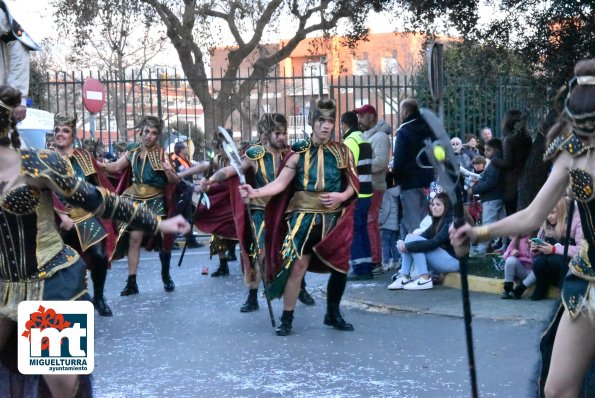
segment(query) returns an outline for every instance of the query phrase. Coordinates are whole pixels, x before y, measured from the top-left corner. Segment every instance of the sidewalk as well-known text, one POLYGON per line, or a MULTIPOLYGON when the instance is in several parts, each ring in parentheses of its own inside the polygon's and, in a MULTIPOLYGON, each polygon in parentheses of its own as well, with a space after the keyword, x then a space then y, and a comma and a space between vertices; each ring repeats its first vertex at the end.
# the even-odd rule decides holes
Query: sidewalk
MULTIPOLYGON (((356 282, 348 281, 342 303, 346 306, 354 306, 373 311, 399 311, 463 318, 462 300, 461 289, 439 285, 429 290, 413 291, 399 290, 391 291, 386 288, 391 282, 392 271, 374 277, 371 281, 356 282)), ((479 292, 470 292, 470 301, 472 314, 475 318, 524 322, 544 322, 549 320, 549 316, 556 302, 553 298, 540 301, 531 301, 525 298, 518 300, 501 300, 499 295, 479 292)), ((454 280, 460 274, 453 274, 449 279, 454 280)), ((327 289, 321 289, 320 293, 325 294, 327 289)))

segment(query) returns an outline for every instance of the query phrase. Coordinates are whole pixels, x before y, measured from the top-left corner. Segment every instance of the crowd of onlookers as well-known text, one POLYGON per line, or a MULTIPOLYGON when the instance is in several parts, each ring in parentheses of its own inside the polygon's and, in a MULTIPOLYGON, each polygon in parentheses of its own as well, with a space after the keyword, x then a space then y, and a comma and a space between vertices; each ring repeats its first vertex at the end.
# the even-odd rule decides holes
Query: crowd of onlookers
MULTIPOLYGON (((354 236, 349 280, 367 280, 385 272, 394 272, 389 290, 428 290, 441 280, 442 273, 459 271, 459 263, 448 237, 448 228, 452 221, 452 205, 431 168, 424 167, 420 158, 426 140, 435 137, 421 116, 415 99, 406 99, 400 105, 402 124, 396 129, 394 145, 391 149, 391 126, 379 119, 375 107, 367 105, 341 115, 340 126, 343 141, 353 153, 361 187, 356 205, 354 236)), ((490 127, 483 127, 478 136, 471 134, 451 138, 451 146, 460 166, 461 177, 459 186, 469 221, 477 225, 493 223, 527 206, 532 200, 547 177, 548 165, 542 160, 545 147, 544 132, 552 122, 551 115, 535 133, 531 133, 521 112, 513 110, 506 113, 502 122, 501 138, 496 138, 490 127)), ((563 258, 565 245, 568 241, 568 255, 572 256, 578 249, 583 236, 578 213, 574 210, 570 234, 566 233, 566 220, 571 202, 567 198, 558 204, 540 230, 533 234, 483 242, 472 247, 470 256, 479 258, 489 255, 501 256, 504 262, 502 299, 519 299, 530 286, 536 285, 530 299, 538 300, 544 298, 550 285, 560 286, 560 280, 566 269, 563 258)), ((91 140, 84 140, 81 145, 106 161, 116 161, 127 149, 127 143, 118 141, 107 148, 91 140)), ((177 167, 190 167, 187 144, 178 141, 171 156, 177 167)), ((180 208, 191 208, 191 191, 182 186, 177 191, 180 208)), ((179 210, 189 218, 189 212, 179 210)))
MULTIPOLYGON (((380 228, 381 242, 376 249, 374 239, 369 239, 372 254, 368 266, 353 258, 351 280, 365 280, 391 269, 395 271, 389 290, 420 290, 433 288, 444 273, 459 271, 459 263, 449 239, 448 229, 452 221, 452 204, 430 168, 424 168, 419 155, 423 150, 425 140, 434 136, 421 116, 416 101, 409 98, 401 103, 402 124, 397 129, 392 161, 387 161, 388 149, 384 144, 379 148, 373 145, 372 161, 384 161, 385 179, 379 184, 380 178, 372 178, 374 187, 372 203, 375 197, 381 204, 380 208, 368 207, 368 227, 380 228), (381 260, 376 262, 373 252, 381 250, 381 260)), ((489 127, 482 128, 478 136, 471 134, 451 138, 451 146, 460 166, 461 180, 456 189, 460 189, 469 221, 477 225, 493 223, 527 206, 535 196, 547 178, 549 165, 542 159, 545 149, 545 133, 553 122, 552 115, 532 134, 527 126, 526 119, 520 111, 512 110, 506 113, 502 121, 501 138, 497 138, 489 127)), ((529 287, 534 286, 530 299, 540 300, 547 296, 549 285, 560 286, 567 269, 567 262, 579 249, 583 236, 578 212, 569 198, 564 198, 554 208, 540 229, 531 234, 483 242, 471 247, 470 257, 480 260, 491 255, 500 256, 504 263, 502 299, 519 299, 529 287), (571 217, 570 230, 567 232, 567 217, 571 217)), ((384 122, 377 119, 375 109, 369 104, 355 110, 364 139, 379 140, 374 135, 381 131, 391 134, 384 122)), ((353 241, 354 249, 366 243, 365 238, 353 241)), ((482 263, 490 267, 494 262, 489 260, 482 263)))

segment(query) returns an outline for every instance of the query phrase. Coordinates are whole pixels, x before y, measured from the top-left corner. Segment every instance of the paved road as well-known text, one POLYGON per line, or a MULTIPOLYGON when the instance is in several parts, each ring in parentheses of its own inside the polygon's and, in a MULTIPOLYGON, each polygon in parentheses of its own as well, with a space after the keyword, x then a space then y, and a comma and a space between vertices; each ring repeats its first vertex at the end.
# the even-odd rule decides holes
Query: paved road
MULTIPOLYGON (((255 313, 241 314, 238 308, 245 299, 246 290, 242 285, 239 263, 231 263, 231 276, 223 278, 213 278, 200 275, 200 268, 207 264, 213 272, 217 262, 208 260, 206 248, 190 249, 181 269, 174 266, 172 274, 176 284, 175 293, 164 293, 160 279, 158 260, 155 254, 143 253, 138 279, 140 294, 132 297, 117 296, 126 280, 126 262, 115 262, 108 277, 107 298, 115 314, 112 318, 96 318, 96 369, 94 373, 96 396, 101 397, 460 397, 469 396, 468 374, 463 324, 459 318, 403 311, 393 311, 381 306, 360 306, 355 299, 343 311, 347 320, 355 325, 355 332, 340 332, 323 325, 325 277, 308 273, 307 281, 317 300, 316 307, 297 306, 294 323, 294 334, 287 337, 274 336, 264 299, 260 299, 261 309, 255 313)), ((528 397, 528 379, 537 358, 537 341, 541 326, 538 321, 512 320, 494 320, 484 318, 473 320, 481 397, 528 397)), ((277 300, 273 303, 277 318, 281 313, 281 303, 277 300)), ((348 285, 346 296, 356 292, 356 287, 348 285)), ((172 263, 176 264, 179 252, 174 252, 172 263)))

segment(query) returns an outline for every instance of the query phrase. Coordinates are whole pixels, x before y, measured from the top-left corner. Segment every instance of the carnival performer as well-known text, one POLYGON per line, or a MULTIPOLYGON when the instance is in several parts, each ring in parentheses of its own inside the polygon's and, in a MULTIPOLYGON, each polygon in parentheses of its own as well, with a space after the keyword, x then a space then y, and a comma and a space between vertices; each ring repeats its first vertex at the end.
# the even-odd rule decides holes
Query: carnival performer
MULTIPOLYGON (((204 207, 196 209, 200 215, 196 220, 195 224, 200 231, 212 234, 210 244, 210 256, 218 255, 219 265, 217 270, 211 273, 211 277, 229 276, 229 268, 228 264, 235 256, 235 246, 238 239, 234 217, 233 204, 231 191, 226 184, 218 184, 210 193, 211 208, 207 211, 204 207)), ((196 174, 204 174, 207 178, 229 165, 229 161, 223 149, 222 142, 215 137, 212 141, 212 147, 216 154, 211 160, 199 163, 177 174, 181 178, 196 174)), ((204 184, 201 189, 207 189, 204 184)))
POLYGON ((255 189, 246 184, 240 187, 242 197, 252 198, 271 197, 265 212, 266 238, 265 242, 267 278, 274 278, 269 286, 270 298, 283 297, 283 313, 280 326, 276 330, 277 335, 283 336, 291 334, 293 316, 302 278, 307 270, 315 272, 331 273, 327 289, 327 310, 323 323, 340 330, 353 331, 353 326, 345 321, 340 313, 339 306, 346 284, 353 230, 354 201, 359 187, 351 153, 345 145, 331 140, 335 124, 336 110, 335 102, 330 99, 317 100, 310 114, 310 124, 313 130, 311 138, 294 143, 284 160, 277 178, 263 187, 255 189))
MULTIPOLYGON (((56 209, 61 221, 62 237, 66 244, 75 249, 84 259, 89 269, 93 283, 93 304, 99 315, 104 316, 112 316, 112 311, 105 301, 104 288, 108 270, 111 266, 109 259, 113 253, 115 246, 115 233, 111 220, 100 220, 90 212, 77 207, 68 206, 66 199, 61 198, 54 202, 56 209)), ((54 116, 54 149, 69 162, 77 177, 81 178, 91 184, 113 191, 111 184, 103 174, 97 171, 98 167, 94 158, 88 150, 74 147, 77 117, 59 113, 54 116)))
MULTIPOLYGON (((553 160, 553 168, 546 182, 534 200, 527 208, 493 224, 474 228, 467 224, 455 230, 451 226, 451 238, 454 244, 460 246, 473 242, 487 241, 494 237, 526 234, 537 229, 564 194, 569 184, 572 194, 577 202, 584 234, 584 239, 578 254, 573 257, 569 264, 570 272, 563 283, 562 300, 563 305, 541 340, 543 366, 540 381, 540 392, 548 397, 578 397, 583 385, 583 380, 595 357, 595 297, 593 293, 595 286, 595 195, 594 190, 595 162, 592 155, 595 150, 595 58, 578 62, 574 68, 575 78, 570 81, 563 114, 548 134, 549 145, 544 158, 553 160), (553 349, 549 345, 554 335, 553 349)), ((587 391, 584 396, 594 396, 594 391, 587 391)))
MULTIPOLYGON (((257 126, 259 134, 259 143, 252 145, 245 151, 245 155, 242 161, 242 171, 251 178, 251 186, 259 189, 275 179, 279 171, 281 162, 287 151, 287 119, 281 113, 264 113, 260 119, 257 126)), ((249 207, 254 225, 249 231, 238 231, 238 236, 242 237, 240 241, 244 252, 249 252, 252 245, 251 234, 255 231, 258 248, 253 248, 251 255, 259 255, 264 265, 265 255, 264 243, 265 239, 264 218, 264 210, 270 198, 264 197, 250 201, 249 207), (250 237, 242 236, 249 233, 250 237)), ((243 261, 244 280, 249 289, 247 301, 240 307, 240 312, 251 312, 259 309, 257 297, 259 284, 261 280, 260 269, 253 261, 243 261)), ((207 179, 201 181, 201 189, 206 192, 211 183, 220 183, 238 174, 232 166, 228 166, 221 169, 207 179)), ((305 282, 303 278, 298 298, 303 304, 314 305, 315 301, 307 291, 305 282)), ((236 218, 243 217, 243 210, 234 215, 236 218)), ((238 190, 234 188, 232 194, 239 194, 238 190)))
MULTIPOLYGON (((179 179, 163 150, 158 143, 163 127, 163 121, 156 116, 144 116, 135 128, 140 129, 142 142, 130 145, 126 153, 114 163, 99 163, 103 170, 109 173, 125 172, 116 191, 158 215, 173 215, 175 211, 173 203, 175 184, 179 179)), ((174 292, 175 286, 170 274, 171 249, 173 245, 174 236, 168 234, 161 239, 153 239, 142 231, 130 230, 123 224, 119 228, 120 234, 113 259, 123 257, 127 252, 128 262, 128 278, 125 288, 121 291, 120 296, 127 296, 139 293, 136 279, 140 257, 140 250, 143 243, 146 249, 158 248, 161 265, 161 275, 165 292, 174 292)))
MULTIPOLYGON (((52 201, 52 192, 64 197, 71 206, 84 209, 97 217, 108 217, 124 221, 133 228, 152 234, 160 233, 175 233, 188 231, 190 225, 181 217, 162 221, 146 209, 134 206, 132 202, 78 178, 68 161, 54 151, 46 150, 19 150, 20 141, 12 111, 21 101, 20 91, 8 86, 0 86, 0 237, 0 323, 0 359, 3 367, 14 362, 16 344, 8 343, 16 338, 17 307, 20 302, 27 300, 77 300, 85 298, 87 289, 86 269, 77 252, 63 242, 55 222, 52 201)), ((52 397, 92 396, 90 377, 74 375, 43 375, 52 397)), ((9 391, 7 396, 14 396, 13 389, 18 389, 36 376, 28 376, 20 379, 23 384, 19 386, 0 383, 0 392, 9 391)), ((11 369, 13 375, 18 375, 17 369, 11 369)))

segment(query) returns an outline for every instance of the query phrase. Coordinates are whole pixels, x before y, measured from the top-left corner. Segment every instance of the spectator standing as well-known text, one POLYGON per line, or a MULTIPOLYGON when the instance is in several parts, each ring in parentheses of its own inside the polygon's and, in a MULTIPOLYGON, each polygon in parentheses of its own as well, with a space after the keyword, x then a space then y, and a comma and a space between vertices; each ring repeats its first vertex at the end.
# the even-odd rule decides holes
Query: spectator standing
MULTIPOLYGON (((501 172, 498 166, 494 164, 493 160, 500 158, 501 148, 501 141, 498 139, 492 139, 486 143, 485 150, 486 157, 490 162, 481 175, 478 183, 471 188, 471 195, 479 194, 482 204, 482 225, 488 225, 506 217, 502 197, 500 177, 501 172)), ((483 255, 487 253, 489 242, 482 242, 477 245, 476 252, 472 255, 483 255)))
POLYGON ((382 266, 384 272, 397 267, 400 259, 400 254, 397 248, 396 243, 399 237, 399 217, 398 203, 400 191, 400 187, 396 186, 388 189, 384 194, 382 204, 379 215, 379 221, 381 230, 382 246, 382 266))
POLYGON ((358 116, 359 124, 361 129, 364 133, 364 137, 370 142, 373 151, 372 166, 372 177, 373 193, 368 214, 368 233, 370 240, 370 244, 372 261, 375 266, 376 273, 382 273, 381 260, 382 262, 380 227, 378 221, 378 217, 382 201, 383 195, 387 188, 386 178, 390 153, 391 139, 390 141, 391 127, 383 120, 379 120, 376 109, 372 106, 367 104, 355 110, 358 116))
POLYGON ((508 215, 515 213, 517 210, 517 198, 519 190, 519 178, 523 170, 531 149, 532 141, 524 119, 520 111, 512 110, 505 114, 502 123, 503 142, 502 157, 494 159, 495 165, 501 169, 502 173, 502 192, 504 204, 508 215))
POLYGON ((461 165, 466 169, 472 171, 472 162, 475 157, 480 156, 480 153, 478 147, 478 141, 476 136, 472 134, 467 134, 465 137, 465 143, 462 149, 462 161, 461 165))
POLYGON ((4 0, 0 0, 0 84, 5 84, 19 90, 22 95, 20 104, 15 107, 12 116, 18 123, 26 117, 27 98, 29 94, 30 64, 30 51, 40 51, 41 47, 27 34, 20 25, 13 17, 4 0))
POLYGON ((402 218, 400 234, 403 237, 415 230, 427 213, 427 203, 425 191, 433 180, 433 170, 420 167, 416 160, 419 153, 424 147, 424 141, 433 137, 432 131, 421 117, 417 101, 411 97, 402 101, 400 105, 400 112, 402 123, 396 133, 396 139, 394 151, 393 172, 396 184, 400 186, 401 190, 400 200, 402 209, 402 218))
POLYGON ((350 150, 353 155, 360 184, 360 189, 356 203, 354 218, 354 230, 353 241, 351 247, 350 267, 352 272, 348 277, 349 280, 365 280, 372 279, 373 275, 372 271, 373 267, 368 229, 368 214, 373 194, 372 175, 372 160, 373 152, 371 144, 364 137, 358 126, 358 118, 356 112, 345 112, 341 117, 341 129, 344 133, 343 137, 344 143, 350 150))
POLYGON ((490 127, 483 127, 480 132, 481 141, 478 145, 478 149, 480 153, 480 155, 485 156, 485 147, 486 143, 492 139, 493 135, 492 131, 490 127))

